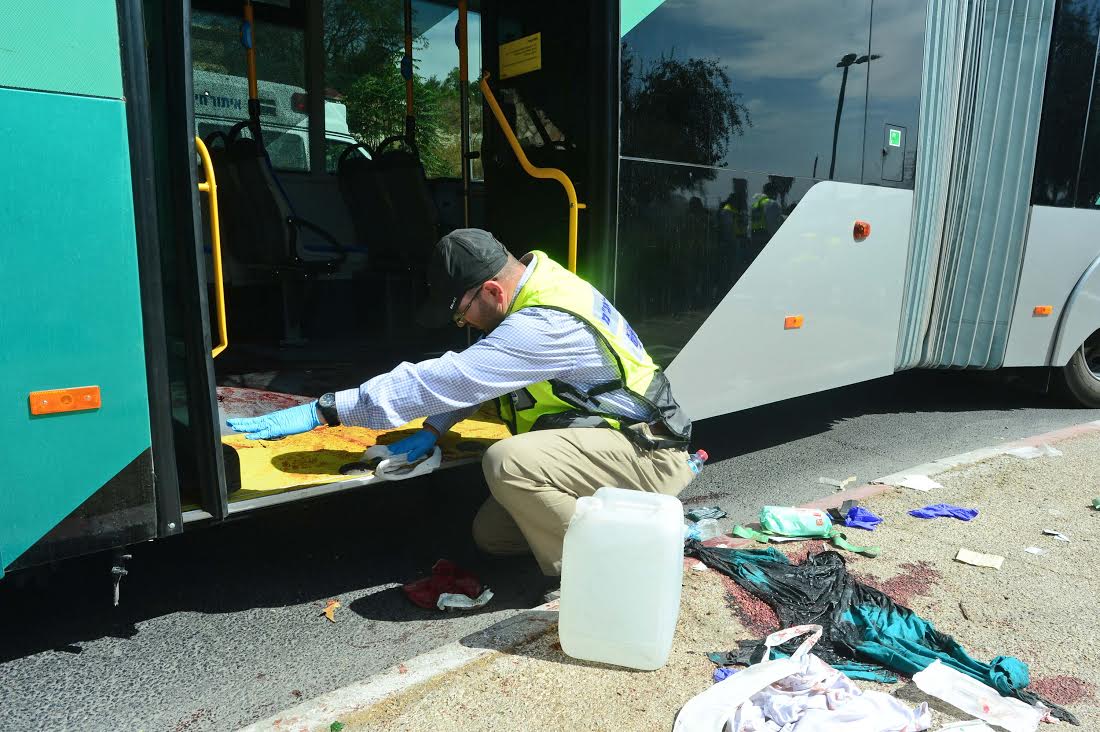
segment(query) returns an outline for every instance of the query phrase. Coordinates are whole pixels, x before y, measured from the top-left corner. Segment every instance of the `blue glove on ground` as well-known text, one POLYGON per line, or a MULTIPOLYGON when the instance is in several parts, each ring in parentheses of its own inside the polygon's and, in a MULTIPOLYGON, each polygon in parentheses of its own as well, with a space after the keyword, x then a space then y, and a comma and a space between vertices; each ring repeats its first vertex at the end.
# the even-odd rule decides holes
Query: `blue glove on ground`
POLYGON ((865 508, 857 506, 853 506, 849 510, 845 519, 844 526, 851 527, 872 531, 884 520, 865 508))
POLYGON ((910 510, 908 513, 912 516, 924 519, 930 519, 940 517, 950 517, 965 521, 970 521, 978 515, 978 510, 941 503, 927 506, 919 509, 910 510))
POLYGON ((316 401, 257 417, 245 418, 235 418, 227 420, 227 425, 236 431, 247 433, 247 439, 253 440, 262 439, 272 439, 309 431, 321 425, 316 408, 316 401))
POLYGON ((407 461, 411 463, 422 458, 433 450, 437 440, 435 434, 426 429, 421 429, 410 436, 388 445, 392 455, 406 454, 407 461))

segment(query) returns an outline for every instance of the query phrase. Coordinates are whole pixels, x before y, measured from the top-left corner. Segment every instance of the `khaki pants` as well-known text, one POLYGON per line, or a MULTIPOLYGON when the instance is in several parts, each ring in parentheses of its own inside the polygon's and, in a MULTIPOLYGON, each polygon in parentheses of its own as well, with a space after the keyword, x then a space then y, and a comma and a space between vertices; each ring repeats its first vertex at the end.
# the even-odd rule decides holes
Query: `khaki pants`
POLYGON ((487 553, 501 555, 533 553, 543 573, 549 576, 560 575, 564 536, 579 497, 592 495, 599 487, 607 486, 678 495, 693 477, 685 449, 643 450, 616 429, 573 428, 535 431, 508 438, 493 445, 483 456, 482 466, 491 494, 474 519, 473 534, 476 545, 487 553))

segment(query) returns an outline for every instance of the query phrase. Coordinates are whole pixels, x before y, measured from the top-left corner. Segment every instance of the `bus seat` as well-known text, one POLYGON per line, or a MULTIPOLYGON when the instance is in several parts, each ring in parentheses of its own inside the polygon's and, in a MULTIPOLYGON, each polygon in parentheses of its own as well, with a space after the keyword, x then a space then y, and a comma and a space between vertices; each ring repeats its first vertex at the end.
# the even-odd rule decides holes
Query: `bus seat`
POLYGON ((349 145, 342 153, 337 167, 341 192, 351 213, 358 236, 369 243, 371 268, 377 270, 423 272, 430 254, 439 237, 439 215, 417 149, 411 145, 405 150, 390 146, 405 139, 399 136, 385 139, 370 157, 351 154, 358 149, 368 149, 361 145, 349 145))
POLYGON ((282 291, 285 341, 302 342, 301 325, 309 283, 317 275, 334 272, 345 259, 347 252, 340 242, 321 227, 296 215, 291 202, 274 173, 266 151, 258 141, 240 134, 250 123, 246 121, 235 124, 228 134, 217 131, 206 138, 218 186, 222 237, 227 251, 246 268, 265 272, 280 284, 282 291), (307 254, 302 235, 304 231, 311 231, 332 246, 332 252, 321 256, 307 254))
POLYGON ((338 186, 353 224, 357 239, 368 244, 368 261, 370 269, 383 272, 405 271, 410 268, 392 233, 392 206, 386 186, 371 150, 363 143, 354 143, 344 148, 338 160, 337 169, 338 186))
POLYGON ((250 267, 308 274, 332 271, 347 258, 345 249, 338 240, 321 227, 296 215, 292 204, 275 176, 263 146, 253 139, 239 135, 249 124, 241 121, 227 133, 215 132, 206 138, 218 184, 223 231, 228 234, 235 254, 250 267), (311 231, 331 245, 333 251, 323 257, 304 256, 306 249, 301 233, 306 230, 311 231))
POLYGON ((342 150, 337 169, 339 185, 358 237, 368 243, 368 271, 382 276, 384 292, 384 316, 387 333, 392 335, 401 329, 426 295, 426 269, 428 258, 438 239, 438 214, 419 155, 414 146, 409 145, 411 152, 388 147, 404 138, 394 137, 383 141, 373 153, 365 145, 353 144, 342 150), (368 155, 353 155, 357 148, 366 151, 368 155))

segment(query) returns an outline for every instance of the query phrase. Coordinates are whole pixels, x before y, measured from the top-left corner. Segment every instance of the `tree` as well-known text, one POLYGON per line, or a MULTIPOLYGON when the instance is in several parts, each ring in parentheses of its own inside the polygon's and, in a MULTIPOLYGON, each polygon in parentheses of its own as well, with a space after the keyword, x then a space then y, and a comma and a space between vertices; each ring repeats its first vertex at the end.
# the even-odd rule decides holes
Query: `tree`
POLYGON ((362 76, 384 72, 384 67, 392 66, 404 51, 403 5, 401 0, 325 0, 323 42, 325 61, 326 85, 344 91, 362 76))
MULTIPOLYGON (((719 166, 727 155, 730 137, 742 134, 745 126, 752 126, 748 110, 739 100, 741 95, 734 92, 729 75, 716 59, 661 57, 654 63, 635 72, 635 58, 625 42, 622 48, 623 149, 649 157, 706 166, 719 166)), ((702 181, 716 178, 715 170, 685 168, 671 173, 670 188, 697 189, 702 181)))
MULTIPOLYGON (((322 42, 325 60, 325 96, 346 105, 350 132, 373 149, 386 138, 404 134, 406 83, 399 70, 404 50, 403 0, 325 0, 322 42)), ((417 55, 428 47, 422 36, 414 40, 414 106, 417 146, 429 177, 461 175, 461 124, 458 71, 454 68, 443 80, 415 73, 417 55)), ((192 30, 195 68, 241 77, 246 76, 246 55, 239 42, 239 17, 198 11, 192 30)), ((304 33, 278 26, 259 24, 257 30, 260 79, 304 87, 304 33)), ((476 150, 481 136, 481 96, 476 83, 470 82, 471 142, 476 150)))
MULTIPOLYGON (((400 73, 399 64, 404 52, 404 31, 401 0, 326 0, 323 44, 326 58, 326 85, 347 107, 349 128, 358 139, 373 148, 388 137, 404 134, 406 81, 400 73)), ((427 42, 422 38, 416 40, 414 50, 413 96, 417 146, 428 177, 460 176, 461 167, 460 112, 458 70, 454 69, 443 79, 423 76, 415 72, 417 51, 427 49, 427 42)), ((470 83, 471 140, 480 140, 480 92, 475 83, 470 83)))

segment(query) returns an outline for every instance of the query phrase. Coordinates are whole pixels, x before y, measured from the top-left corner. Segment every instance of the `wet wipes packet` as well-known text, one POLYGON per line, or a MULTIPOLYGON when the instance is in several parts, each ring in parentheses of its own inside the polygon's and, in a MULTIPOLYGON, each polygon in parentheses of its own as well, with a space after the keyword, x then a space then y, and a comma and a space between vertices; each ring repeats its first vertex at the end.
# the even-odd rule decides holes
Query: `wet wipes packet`
POLYGON ((832 521, 824 510, 775 506, 764 506, 760 513, 760 522, 763 528, 767 531, 789 537, 814 537, 827 538, 832 535, 832 521))

